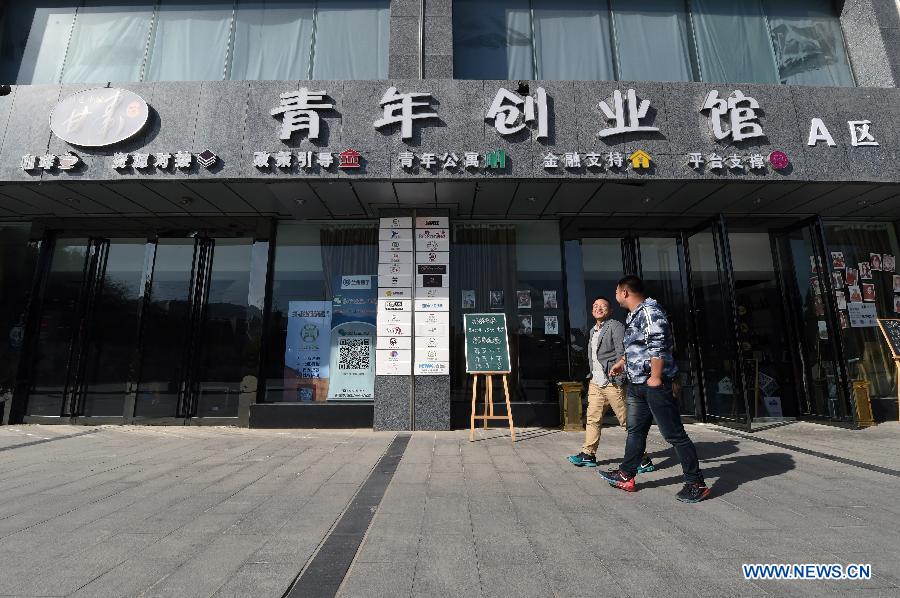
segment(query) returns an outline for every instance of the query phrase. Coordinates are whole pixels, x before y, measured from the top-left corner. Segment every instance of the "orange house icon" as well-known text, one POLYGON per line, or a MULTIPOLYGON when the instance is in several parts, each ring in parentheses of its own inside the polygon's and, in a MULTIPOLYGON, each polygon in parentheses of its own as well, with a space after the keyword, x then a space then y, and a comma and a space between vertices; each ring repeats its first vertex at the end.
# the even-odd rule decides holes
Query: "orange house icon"
POLYGON ((629 156, 633 169, 649 169, 650 167, 652 158, 648 153, 642 150, 637 150, 629 156))

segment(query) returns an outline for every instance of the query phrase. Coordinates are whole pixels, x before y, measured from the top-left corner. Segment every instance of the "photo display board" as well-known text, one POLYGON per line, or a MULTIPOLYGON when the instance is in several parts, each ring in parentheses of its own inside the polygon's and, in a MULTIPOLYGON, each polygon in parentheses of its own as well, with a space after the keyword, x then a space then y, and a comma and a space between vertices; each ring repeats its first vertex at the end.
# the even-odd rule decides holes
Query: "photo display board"
POLYGON ((507 373, 511 371, 506 316, 501 313, 477 313, 473 314, 464 314, 466 369, 467 373, 507 373))

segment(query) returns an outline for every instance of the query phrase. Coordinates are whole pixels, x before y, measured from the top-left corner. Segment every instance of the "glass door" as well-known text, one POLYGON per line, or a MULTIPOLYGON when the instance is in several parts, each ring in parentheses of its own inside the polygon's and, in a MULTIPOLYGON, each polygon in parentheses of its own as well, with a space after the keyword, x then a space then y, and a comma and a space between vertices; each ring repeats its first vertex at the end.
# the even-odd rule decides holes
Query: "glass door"
POLYGON ((749 429, 748 398, 743 390, 749 386, 746 382, 741 350, 736 337, 736 310, 733 292, 733 275, 725 221, 720 217, 687 237, 689 276, 692 291, 694 322, 697 334, 699 366, 704 412, 708 418, 722 424, 749 429))
POLYGON ((146 299, 143 321, 143 343, 140 361, 140 379, 135 400, 134 418, 157 419, 207 417, 233 418, 238 416, 241 385, 247 353, 251 346, 248 324, 252 238, 216 239, 198 237, 191 239, 160 239, 156 245, 149 293, 146 299))
POLYGON ((37 329, 31 352, 29 394, 26 409, 26 415, 60 417, 65 415, 72 395, 72 379, 70 375, 74 349, 82 325, 85 289, 89 263, 88 257, 91 250, 88 238, 60 238, 52 245, 49 269, 45 274, 41 295, 41 303, 37 329))
POLYGON ((39 293, 36 333, 29 341, 27 417, 94 418, 175 420, 197 417, 238 417, 241 386, 249 351, 259 351, 250 328, 250 286, 252 239, 181 238, 161 240, 81 238, 62 237, 48 244, 47 263, 39 293))
POLYGON ((657 300, 666 313, 672 326, 674 342, 674 357, 679 370, 680 389, 675 394, 682 415, 696 417, 701 414, 696 410, 694 369, 693 356, 695 351, 690 314, 690 302, 688 294, 687 276, 684 259, 683 245, 680 238, 666 237, 648 237, 642 236, 637 239, 636 252, 639 263, 639 271, 650 296, 657 300))
POLYGON ((796 379, 803 389, 799 403, 801 414, 807 417, 828 419, 838 421, 853 421, 849 405, 848 379, 843 360, 834 287, 830 273, 831 257, 826 254, 822 224, 817 218, 780 232, 776 237, 777 253, 785 296, 785 308, 789 316, 792 354, 796 379))

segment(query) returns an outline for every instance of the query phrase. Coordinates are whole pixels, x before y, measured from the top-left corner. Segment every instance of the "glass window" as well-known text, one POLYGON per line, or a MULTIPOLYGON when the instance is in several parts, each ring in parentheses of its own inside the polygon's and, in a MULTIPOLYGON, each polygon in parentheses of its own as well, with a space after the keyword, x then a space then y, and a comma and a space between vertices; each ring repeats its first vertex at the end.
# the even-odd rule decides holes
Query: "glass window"
POLYGON ((793 0, 789 3, 778 0, 764 0, 780 80, 782 84, 836 86, 851 86, 855 83, 850 69, 841 27, 830 4, 817 0, 793 0))
POLYGON ((313 66, 311 80, 333 79, 340 80, 365 79, 386 79, 388 74, 389 34, 390 11, 388 2, 373 2, 369 0, 335 0, 318 3, 316 22, 315 45, 312 56, 313 66))
POLYGON ((453 4, 454 67, 456 79, 530 79, 534 77, 534 66, 529 5, 528 0, 456 0, 453 4))
POLYGON ((30 6, 23 2, 5 3, 3 19, 2 62, 3 83, 13 83, 26 85, 55 83, 59 81, 70 33, 75 17, 75 8, 72 2, 60 1, 58 2, 42 2, 40 6, 30 6))
POLYGON ((234 45, 234 55, 230 78, 234 80, 277 80, 308 79, 315 6, 315 0, 308 0, 304 2, 288 1, 240 1, 236 15, 234 45))
POLYGON ((534 22, 534 53, 537 63, 534 77, 538 79, 569 80, 615 80, 610 30, 610 16, 608 10, 601 10, 601 6, 606 6, 606 2, 577 0, 532 0, 532 7, 534 22))
POLYGON ((556 382, 569 377, 567 353, 564 338, 566 327, 563 308, 565 304, 558 222, 460 222, 453 225, 451 255, 451 312, 451 328, 452 346, 451 384, 457 399, 466 400, 466 389, 470 383, 464 366, 464 336, 462 321, 464 313, 493 312, 506 313, 512 366, 510 398, 520 401, 556 401, 556 382))
POLYGON ((276 240, 271 309, 267 339, 265 371, 265 401, 273 402, 333 401, 353 399, 371 400, 374 396, 375 351, 378 239, 378 228, 375 222, 343 222, 338 224, 298 223, 279 223, 276 240))
POLYGON ((881 318, 900 318, 900 276, 895 263, 900 252, 893 223, 849 223, 826 223, 826 238, 831 257, 830 271, 836 296, 836 305, 842 330, 843 351, 851 381, 867 381, 876 420, 885 420, 887 412, 895 408, 897 397, 896 368, 882 334, 871 319, 859 316, 869 313, 881 318))
POLYGON ((694 81, 689 39, 688 20, 684 0, 643 0, 637 3, 630 0, 612 0, 612 6, 618 57, 619 78, 623 80, 648 81, 694 81), (653 39, 652 45, 646 42, 653 39))
POLYGON ((777 84, 779 79, 763 6, 761 0, 690 0, 702 80, 716 82, 757 83, 777 84))
POLYGON ((462 79, 514 79, 694 81, 818 85, 854 85, 839 20, 831 0, 800 0, 794 3, 777 0, 645 0, 637 3, 624 0, 456 0, 453 13, 455 77, 462 79))
POLYGON ((224 78, 233 14, 233 2, 186 0, 162 0, 158 7, 157 20, 148 55, 145 76, 145 81, 220 80, 224 78))
POLYGON ((21 2, 5 9, 0 24, 0 82, 18 84, 206 80, 301 80, 386 79, 388 72, 390 0, 43 0, 36 6, 21 2))
POLYGON ((62 82, 67 83, 91 82, 96 83, 139 81, 152 23, 153 2, 146 0, 118 1, 113 5, 97 0, 90 0, 78 10, 66 56, 62 82))

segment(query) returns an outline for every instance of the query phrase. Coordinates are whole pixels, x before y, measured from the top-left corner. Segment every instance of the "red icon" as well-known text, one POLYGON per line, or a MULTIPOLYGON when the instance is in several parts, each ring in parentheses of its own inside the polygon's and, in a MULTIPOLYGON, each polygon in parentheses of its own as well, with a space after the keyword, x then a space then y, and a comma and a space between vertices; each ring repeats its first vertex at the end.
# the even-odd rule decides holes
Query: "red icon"
POLYGON ((347 169, 360 168, 360 154, 352 148, 349 148, 339 154, 339 167, 343 169, 347 169))
POLYGON ((780 151, 773 151, 769 157, 769 161, 773 167, 777 170, 783 170, 787 168, 790 164, 789 158, 784 152, 780 151))

